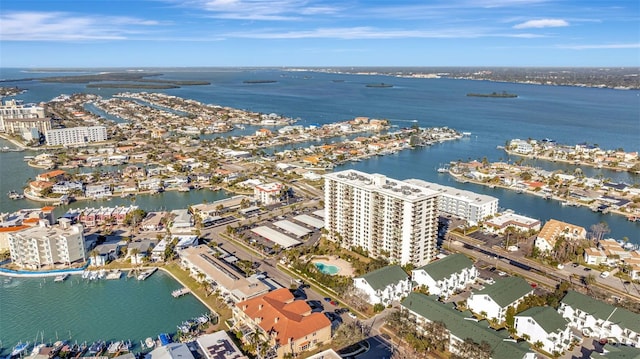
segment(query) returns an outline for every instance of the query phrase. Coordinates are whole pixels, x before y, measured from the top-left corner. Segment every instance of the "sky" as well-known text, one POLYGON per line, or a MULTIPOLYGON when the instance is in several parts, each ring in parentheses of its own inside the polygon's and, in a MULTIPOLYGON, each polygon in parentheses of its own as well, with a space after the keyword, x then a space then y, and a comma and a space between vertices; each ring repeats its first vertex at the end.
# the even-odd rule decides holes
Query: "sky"
POLYGON ((612 67, 640 66, 640 0, 294 0, 0 0, 0 67, 116 67, 273 66, 299 67, 308 66, 513 66, 612 67))

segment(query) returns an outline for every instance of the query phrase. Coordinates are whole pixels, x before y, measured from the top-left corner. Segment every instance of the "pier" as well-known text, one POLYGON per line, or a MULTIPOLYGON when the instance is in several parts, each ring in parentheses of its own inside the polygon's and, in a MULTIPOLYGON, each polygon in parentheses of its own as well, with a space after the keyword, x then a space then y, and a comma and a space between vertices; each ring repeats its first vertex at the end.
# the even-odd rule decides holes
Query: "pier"
POLYGON ((172 294, 173 297, 177 298, 187 294, 191 292, 189 288, 184 287, 173 291, 172 294))

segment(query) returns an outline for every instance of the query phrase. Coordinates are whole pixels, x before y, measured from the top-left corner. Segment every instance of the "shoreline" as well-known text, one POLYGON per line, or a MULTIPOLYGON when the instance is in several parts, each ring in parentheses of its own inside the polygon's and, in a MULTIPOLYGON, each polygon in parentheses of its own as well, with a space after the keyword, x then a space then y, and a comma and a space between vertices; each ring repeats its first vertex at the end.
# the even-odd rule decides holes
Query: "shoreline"
MULTIPOLYGON (((584 207, 591 209, 590 205, 582 203, 578 201, 571 201, 555 195, 549 195, 544 193, 532 191, 525 189, 520 189, 516 190, 512 187, 507 186, 500 184, 491 183, 491 184, 465 177, 460 174, 454 174, 451 170, 448 172, 457 182, 466 183, 471 183, 491 188, 499 188, 520 194, 527 194, 542 198, 542 199, 559 201, 562 206, 564 202, 567 206, 584 207)), ((627 218, 632 217, 634 214, 627 213, 612 209, 611 209, 606 213, 599 212, 605 214, 609 213, 623 216, 627 218)))
POLYGON ((557 162, 568 164, 576 166, 585 166, 597 169, 604 169, 612 171, 621 172, 626 172, 634 174, 639 174, 640 172, 634 171, 630 168, 615 167, 577 160, 578 161, 576 164, 576 160, 570 160, 553 158, 548 156, 536 154, 524 154, 515 152, 504 148, 504 150, 508 155, 517 156, 537 160, 541 160, 554 163, 557 162))

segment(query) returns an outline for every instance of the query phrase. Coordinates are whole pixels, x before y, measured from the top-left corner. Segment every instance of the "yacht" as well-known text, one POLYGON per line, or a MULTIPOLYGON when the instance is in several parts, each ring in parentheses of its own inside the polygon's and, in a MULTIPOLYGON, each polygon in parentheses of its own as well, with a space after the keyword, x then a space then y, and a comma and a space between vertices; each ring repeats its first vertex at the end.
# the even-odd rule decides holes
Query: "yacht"
POLYGON ((10 355, 10 358, 21 356, 28 348, 29 347, 29 343, 28 341, 24 343, 23 342, 19 342, 13 349, 10 355))
POLYGON ((69 276, 69 275, 70 274, 67 273, 59 275, 54 278, 54 282, 62 282, 66 280, 69 276))

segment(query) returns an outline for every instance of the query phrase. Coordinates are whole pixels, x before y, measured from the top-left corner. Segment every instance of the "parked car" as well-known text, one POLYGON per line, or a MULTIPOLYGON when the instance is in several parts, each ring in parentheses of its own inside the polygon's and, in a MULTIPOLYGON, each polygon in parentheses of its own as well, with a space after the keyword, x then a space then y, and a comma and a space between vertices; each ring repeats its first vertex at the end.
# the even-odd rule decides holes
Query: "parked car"
POLYGON ((324 301, 329 302, 333 301, 332 300, 330 297, 326 297, 325 296, 324 301))
POLYGON ((600 276, 602 278, 606 278, 611 274, 607 271, 605 271, 601 273, 600 276))
POLYGON ((357 319, 357 317, 354 313, 350 312, 348 312, 348 316, 353 319, 357 319))

